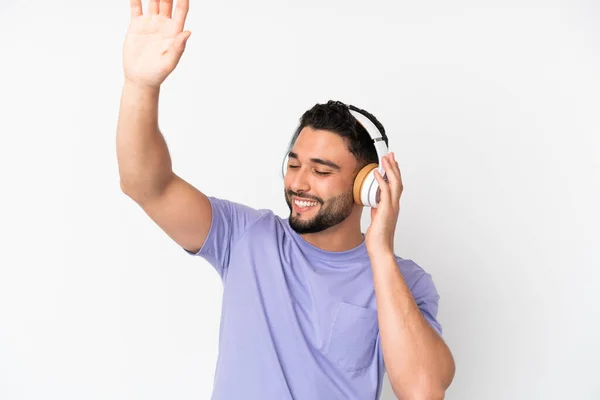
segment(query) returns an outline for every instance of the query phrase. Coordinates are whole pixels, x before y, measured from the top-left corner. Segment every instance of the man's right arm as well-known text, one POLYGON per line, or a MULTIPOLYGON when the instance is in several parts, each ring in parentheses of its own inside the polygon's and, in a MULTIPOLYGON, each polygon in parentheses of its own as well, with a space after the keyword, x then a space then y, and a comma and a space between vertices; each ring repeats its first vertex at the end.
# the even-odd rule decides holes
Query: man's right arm
POLYGON ((158 105, 160 88, 149 87, 133 83, 126 80, 122 92, 116 141, 121 190, 136 202, 163 231, 184 249, 195 253, 202 247, 210 229, 212 217, 210 202, 204 194, 182 179, 173 172, 171 160, 167 146, 158 126, 158 105))

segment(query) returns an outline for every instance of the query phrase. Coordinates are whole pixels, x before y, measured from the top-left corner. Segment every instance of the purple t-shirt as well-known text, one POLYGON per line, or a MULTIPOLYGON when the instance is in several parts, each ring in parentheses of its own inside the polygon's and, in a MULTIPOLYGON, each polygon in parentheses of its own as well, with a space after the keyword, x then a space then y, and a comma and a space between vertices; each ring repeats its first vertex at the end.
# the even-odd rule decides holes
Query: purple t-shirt
MULTIPOLYGON (((336 400, 371 400, 379 398, 385 370, 380 342, 375 295, 370 262, 364 242, 356 248, 341 252, 328 252, 309 244, 289 226, 288 219, 282 219, 269 210, 259 210, 226 200, 209 197, 212 208, 212 222, 207 239, 197 254, 207 260, 220 275, 224 285, 223 292, 219 348, 212 399, 217 400, 336 400)), ((439 296, 430 275, 412 261, 396 257, 400 270, 424 317, 441 336, 442 330, 436 319, 439 296)))

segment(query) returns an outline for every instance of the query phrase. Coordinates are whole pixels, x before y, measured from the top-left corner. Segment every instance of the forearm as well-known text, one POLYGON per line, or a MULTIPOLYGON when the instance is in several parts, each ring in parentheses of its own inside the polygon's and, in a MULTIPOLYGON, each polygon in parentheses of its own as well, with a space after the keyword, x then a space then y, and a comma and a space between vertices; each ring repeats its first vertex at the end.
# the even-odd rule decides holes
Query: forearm
POLYGON ((454 364, 452 356, 445 343, 424 318, 398 268, 394 255, 390 253, 371 257, 377 305, 382 350, 387 372, 395 394, 401 399, 441 399, 450 383, 454 373, 454 364))
POLYGON ((168 148, 158 126, 158 112, 159 88, 141 88, 125 81, 122 91, 116 138, 116 146, 120 180, 122 189, 130 196, 142 198, 160 192, 172 176, 172 166, 168 148))

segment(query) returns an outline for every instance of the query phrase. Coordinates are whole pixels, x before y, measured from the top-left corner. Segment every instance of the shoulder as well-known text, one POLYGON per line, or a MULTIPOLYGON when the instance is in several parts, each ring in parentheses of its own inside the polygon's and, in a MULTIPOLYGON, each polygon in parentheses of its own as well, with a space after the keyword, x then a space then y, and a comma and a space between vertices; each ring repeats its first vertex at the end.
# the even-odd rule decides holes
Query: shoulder
POLYGON ((211 196, 207 196, 213 209, 214 213, 213 217, 225 216, 230 220, 236 221, 244 226, 244 231, 266 230, 275 233, 279 228, 284 229, 287 227, 287 220, 279 216, 272 210, 268 208, 261 208, 250 204, 242 203, 238 201, 211 196))
POLYGON ((401 257, 395 256, 400 270, 403 275, 417 305, 421 311, 425 319, 441 337, 443 331, 442 327, 437 318, 440 298, 431 274, 427 272, 420 266, 412 260, 399 258, 401 257))
POLYGON ((404 278, 407 285, 415 298, 426 296, 427 297, 439 297, 431 274, 424 270, 421 266, 411 259, 404 259, 398 256, 395 256, 399 269, 404 278))
POLYGON ((263 218, 267 218, 273 215, 271 210, 264 208, 259 208, 233 200, 211 196, 207 196, 213 211, 213 216, 222 215, 232 219, 242 220, 249 224, 251 224, 263 218))

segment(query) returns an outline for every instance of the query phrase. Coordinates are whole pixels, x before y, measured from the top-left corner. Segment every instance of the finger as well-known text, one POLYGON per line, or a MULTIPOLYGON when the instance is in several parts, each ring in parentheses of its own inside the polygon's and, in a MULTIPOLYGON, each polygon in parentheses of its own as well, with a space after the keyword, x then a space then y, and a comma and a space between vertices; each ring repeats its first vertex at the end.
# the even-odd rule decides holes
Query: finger
POLYGON ((161 0, 150 0, 149 2, 149 6, 148 10, 150 15, 158 15, 159 11, 159 1, 161 0))
POLYGON ((172 13, 173 0, 160 0, 160 7, 159 14, 165 16, 171 19, 172 13))
POLYGON ((380 203, 389 203, 391 200, 391 195, 390 188, 388 184, 384 179, 379 171, 376 169, 374 172, 374 176, 377 181, 379 186, 380 196, 380 203))
POLYGON ((382 162, 386 176, 386 180, 387 180, 389 186, 392 187, 394 186, 397 180, 397 176, 393 170, 392 163, 391 163, 389 155, 387 155, 382 158, 382 162))
POLYGON ((394 165, 395 163, 394 168, 396 171, 399 179, 400 187, 401 191, 403 189, 403 185, 400 168, 399 169, 399 165, 395 158, 395 154, 393 153, 392 153, 393 155, 394 165))
POLYGON ((131 17, 133 18, 137 17, 142 16, 143 13, 141 0, 130 0, 130 9, 131 17))
POLYGON ((404 182, 402 182, 402 172, 400 172, 400 165, 398 165, 398 161, 396 161, 396 154, 392 153, 392 158, 394 161, 393 165, 394 169, 394 170, 398 176, 398 181, 400 189, 400 194, 402 194, 402 192, 404 189, 404 182))
POLYGON ((183 30, 189 9, 189 0, 178 0, 173 18, 177 24, 180 30, 183 30))
POLYGON ((384 167, 386 171, 386 175, 387 174, 391 175, 394 178, 398 179, 399 177, 397 169, 395 168, 396 164, 395 159, 394 161, 392 154, 394 153, 389 153, 389 154, 383 157, 384 161, 384 167))
POLYGON ((191 31, 185 31, 178 34, 173 41, 172 45, 170 47, 166 53, 172 57, 172 62, 176 65, 179 61, 185 49, 187 41, 191 35, 191 31))
POLYGON ((402 185, 400 173, 398 164, 395 160, 393 153, 390 153, 386 158, 387 163, 386 166, 387 167, 386 171, 389 176, 389 181, 394 202, 398 202, 402 192, 402 185))
POLYGON ((391 159, 393 166, 397 167, 396 169, 396 173, 397 171, 399 174, 399 170, 398 163, 395 157, 395 153, 392 152, 391 155, 391 159))

